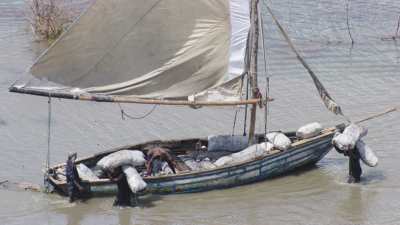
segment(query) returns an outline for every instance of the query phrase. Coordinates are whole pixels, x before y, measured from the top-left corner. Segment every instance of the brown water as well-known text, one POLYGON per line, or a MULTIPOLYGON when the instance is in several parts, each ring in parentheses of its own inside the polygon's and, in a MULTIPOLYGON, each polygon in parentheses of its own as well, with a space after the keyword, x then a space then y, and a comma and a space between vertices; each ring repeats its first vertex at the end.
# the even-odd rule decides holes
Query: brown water
MULTIPOLYGON (((375 168, 364 167, 363 182, 357 185, 346 184, 347 160, 332 150, 315 168, 256 184, 204 193, 164 196, 152 196, 141 200, 141 207, 126 209, 112 208, 113 198, 92 199, 86 202, 70 204, 60 196, 25 191, 4 187, 0 189, 0 224, 224 224, 400 224, 400 154, 399 149, 400 113, 393 114, 368 122, 369 134, 365 140, 376 152, 380 159, 379 167, 375 168)), ((355 43, 351 50, 346 27, 345 1, 315 0, 280 0, 268 2, 288 30, 296 45, 349 117, 357 119, 392 106, 400 106, 400 52, 396 41, 389 41, 385 38, 395 34, 400 5, 397 0, 352 0, 350 6, 350 22, 355 43)), ((29 26, 24 17, 24 0, 1 0, 0 7, 0 180, 7 179, 13 182, 42 183, 42 167, 45 160, 47 148, 47 99, 10 93, 6 90, 29 66, 43 47, 32 39, 29 26)), ((144 120, 121 120, 118 105, 60 100, 53 100, 53 113, 51 147, 51 163, 64 162, 68 151, 77 151, 82 156, 112 147, 155 139, 183 138, 231 132, 234 113, 230 108, 214 110, 207 109, 195 110, 185 108, 161 107, 144 120)), ((271 22, 269 17, 265 16, 268 61, 272 95, 276 100, 271 105, 271 116, 270 129, 294 129, 307 122, 318 121, 327 126, 341 122, 341 118, 335 117, 327 112, 318 97, 310 79, 293 55, 271 22)), ((131 114, 140 115, 148 111, 151 106, 123 105, 131 114)), ((242 123, 238 123, 236 132, 240 133, 242 123)), ((262 131, 263 125, 260 121, 257 130, 262 131)), ((263 87, 265 78, 260 78, 263 87)), ((242 109, 239 114, 241 119, 243 115, 242 109)))

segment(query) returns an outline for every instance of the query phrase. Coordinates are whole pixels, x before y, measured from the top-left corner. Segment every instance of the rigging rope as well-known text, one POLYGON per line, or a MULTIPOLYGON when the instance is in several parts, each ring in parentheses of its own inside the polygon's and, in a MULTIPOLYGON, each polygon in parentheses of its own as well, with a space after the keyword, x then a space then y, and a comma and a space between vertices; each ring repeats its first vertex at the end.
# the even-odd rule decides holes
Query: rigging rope
POLYGON ((267 74, 267 59, 266 52, 265 41, 264 36, 265 38, 264 28, 263 24, 264 26, 263 18, 259 10, 258 12, 260 20, 261 38, 261 42, 263 50, 264 70, 265 75, 266 79, 265 95, 264 116, 264 135, 268 134, 267 133, 267 129, 268 113, 268 109, 269 89, 269 78, 267 74))
POLYGON ((287 43, 300 62, 307 71, 311 77, 318 91, 321 98, 327 109, 337 115, 341 115, 343 118, 349 122, 351 122, 349 118, 344 115, 340 106, 334 101, 316 75, 308 64, 296 49, 294 45, 290 39, 288 35, 280 23, 277 19, 269 6, 265 3, 265 7, 266 7, 273 20, 287 43))
POLYGON ((45 164, 45 166, 44 181, 43 179, 45 190, 47 193, 50 189, 50 185, 48 181, 49 171, 50 165, 50 161, 51 143, 51 127, 52 113, 51 96, 49 92, 48 103, 48 122, 47 145, 46 166, 45 164))
POLYGON ((122 107, 120 103, 118 103, 119 109, 120 107, 121 115, 122 120, 125 120, 125 116, 126 117, 130 119, 136 120, 143 119, 152 114, 155 110, 158 105, 157 104, 153 105, 153 108, 148 112, 141 116, 133 116, 125 112, 125 111, 122 107))
MULTIPOLYGON (((232 131, 232 136, 234 136, 235 130, 237 120, 237 116, 239 109, 240 111, 240 106, 237 106, 236 111, 235 109, 235 114, 234 119, 232 131)), ((242 100, 243 85, 244 81, 244 77, 246 74, 247 73, 243 73, 241 76, 241 81, 239 90, 240 96, 240 100, 242 100)))

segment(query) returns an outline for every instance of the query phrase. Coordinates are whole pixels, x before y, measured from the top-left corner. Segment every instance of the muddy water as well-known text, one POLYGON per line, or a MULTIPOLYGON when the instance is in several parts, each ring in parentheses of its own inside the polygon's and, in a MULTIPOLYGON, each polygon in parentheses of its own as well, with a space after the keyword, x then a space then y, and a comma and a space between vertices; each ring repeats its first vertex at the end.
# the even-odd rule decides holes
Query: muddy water
MULTIPOLYGON (((26 192, 9 186, 0 188, 0 224, 335 224, 398 224, 400 217, 400 154, 398 150, 400 126, 400 113, 394 113, 367 123, 369 134, 365 140, 377 153, 381 161, 377 168, 364 167, 363 182, 358 185, 346 185, 347 160, 333 151, 313 168, 268 181, 241 187, 204 193, 167 196, 150 196, 141 201, 141 207, 129 209, 112 208, 113 198, 92 199, 86 202, 70 204, 62 197, 32 192, 26 192)), ((297 46, 331 93, 351 119, 358 119, 375 112, 400 104, 400 51, 397 42, 387 38, 395 34, 400 5, 397 0, 376 1, 372 0, 351 1, 349 11, 351 31, 356 43, 351 47, 346 26, 345 1, 316 0, 308 1, 281 0, 268 2, 284 25, 297 46)), ((42 45, 34 42, 27 22, 24 18, 24 5, 22 0, 2 0, 0 6, 0 181, 42 183, 42 168, 47 149, 47 99, 10 93, 6 90, 26 69, 43 49, 42 45)), ((195 110, 184 108, 158 107, 153 114, 142 120, 121 120, 118 106, 110 104, 76 102, 64 100, 53 100, 51 148, 51 163, 63 162, 68 151, 76 151, 82 156, 112 147, 154 139, 184 138, 231 132, 234 113, 230 108, 214 110, 205 109, 195 110)), ((271 77, 271 95, 277 100, 271 104, 270 129, 294 129, 307 122, 320 121, 326 126, 341 122, 341 118, 333 116, 324 109, 308 76, 288 48, 267 15, 264 16, 268 56, 268 73, 271 77)), ((141 115, 152 108, 148 106, 124 105, 125 110, 134 115, 141 115)), ((236 132, 241 133, 242 122, 238 122, 236 132)), ((262 131, 264 125, 260 122, 257 130, 262 131)), ((261 87, 264 83, 265 78, 260 78, 261 87)), ((244 116, 242 109, 238 117, 244 116)))

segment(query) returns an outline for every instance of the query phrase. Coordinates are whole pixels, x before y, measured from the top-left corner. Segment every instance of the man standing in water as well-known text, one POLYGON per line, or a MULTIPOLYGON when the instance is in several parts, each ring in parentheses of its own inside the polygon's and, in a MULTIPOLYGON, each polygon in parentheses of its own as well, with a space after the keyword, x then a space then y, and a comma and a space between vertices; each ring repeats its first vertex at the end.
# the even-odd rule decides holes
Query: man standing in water
POLYGON ((77 153, 70 153, 69 152, 68 157, 66 164, 66 173, 67 187, 69 199, 69 202, 72 203, 77 198, 81 197, 81 193, 85 192, 83 187, 82 187, 78 172, 76 168, 75 161, 77 157, 77 153))
POLYGON ((360 163, 360 156, 357 147, 348 151, 343 151, 334 145, 335 150, 339 153, 349 157, 349 172, 348 183, 359 183, 361 179, 362 169, 360 163))
POLYGON ((124 207, 128 206, 132 206, 132 201, 131 201, 133 193, 132 192, 130 188, 128 183, 127 178, 121 167, 120 167, 110 170, 108 176, 109 176, 111 181, 116 182, 118 190, 116 198, 113 204, 115 206, 120 206, 124 207))

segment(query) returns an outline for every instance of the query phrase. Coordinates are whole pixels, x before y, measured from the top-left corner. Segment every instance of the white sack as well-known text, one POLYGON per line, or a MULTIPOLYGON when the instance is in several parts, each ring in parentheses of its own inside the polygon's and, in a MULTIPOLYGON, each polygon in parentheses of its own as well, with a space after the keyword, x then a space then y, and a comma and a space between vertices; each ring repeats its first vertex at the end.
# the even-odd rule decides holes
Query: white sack
POLYGON ((221 157, 216 161, 214 163, 215 166, 220 167, 222 166, 236 164, 250 160, 263 156, 264 154, 269 152, 273 149, 274 145, 273 144, 268 142, 263 142, 265 143, 256 144, 249 147, 239 152, 231 154, 231 155, 221 157))
POLYGON ((104 157, 96 163, 104 170, 107 169, 117 168, 117 167, 125 165, 138 166, 144 165, 146 161, 144 157, 144 155, 141 151, 133 150, 121 150, 108 155, 104 157))
POLYGON ((83 180, 89 180, 87 181, 93 180, 97 180, 99 179, 98 176, 96 176, 92 170, 82 163, 81 163, 76 166, 78 173, 79 177, 83 180))
POLYGON ((167 162, 163 162, 161 167, 161 171, 160 173, 164 175, 173 174, 173 172, 171 168, 170 167, 167 162))
POLYGON ((339 134, 335 134, 334 139, 333 137, 332 143, 338 148, 343 151, 348 151, 354 149, 354 148, 356 144, 356 140, 351 136, 344 134, 337 133, 339 134))
POLYGON ((283 151, 288 149, 290 147, 291 143, 290 139, 284 134, 280 132, 274 132, 266 134, 266 137, 276 148, 283 151))
POLYGON ((143 179, 134 167, 125 165, 125 166, 122 167, 123 171, 125 174, 126 175, 129 186, 133 193, 136 193, 146 188, 147 186, 147 185, 143 179))
POLYGON ((200 167, 199 163, 192 159, 187 159, 189 160, 185 160, 184 162, 192 171, 196 171, 200 170, 200 167))
POLYGON ((320 134, 322 130, 323 129, 321 124, 317 122, 313 122, 315 123, 312 123, 305 125, 301 127, 297 130, 296 135, 297 137, 302 139, 311 138, 316 136, 320 134))
POLYGON ((216 161, 215 160, 214 165, 218 166, 216 167, 221 167, 223 166, 232 164, 233 160, 233 157, 230 155, 226 156, 224 156, 220 158, 216 161))
POLYGON ((185 163, 192 171, 196 171, 205 170, 215 169, 217 166, 211 162, 209 158, 206 158, 201 161, 197 162, 196 161, 192 159, 186 160, 184 161, 185 163))
POLYGON ((378 158, 371 148, 370 148, 361 140, 359 140, 356 145, 358 151, 360 155, 361 160, 367 165, 371 167, 373 167, 377 166, 378 162, 378 158))
POLYGON ((236 152, 244 149, 248 147, 248 136, 236 135, 238 136, 226 135, 211 135, 213 136, 208 136, 208 151, 223 151, 236 152))
POLYGON ((351 136, 355 142, 356 142, 361 138, 367 135, 368 131, 366 128, 359 126, 353 123, 348 126, 347 126, 343 132, 343 134, 351 136))
POLYGON ((217 166, 213 164, 210 160, 210 159, 207 158, 203 160, 200 163, 200 169, 203 170, 209 170, 217 168, 215 167, 217 166))

